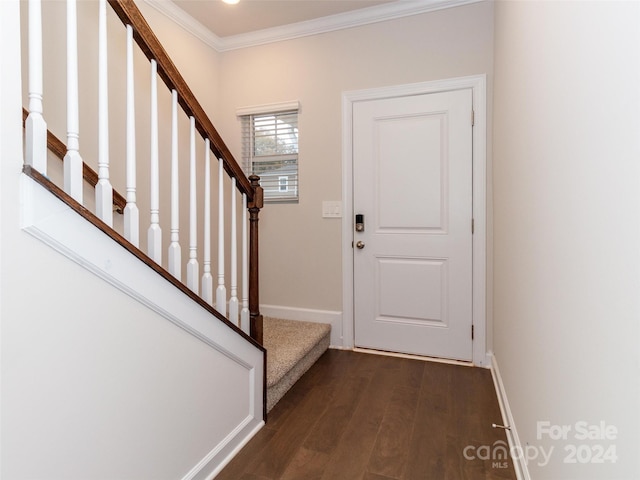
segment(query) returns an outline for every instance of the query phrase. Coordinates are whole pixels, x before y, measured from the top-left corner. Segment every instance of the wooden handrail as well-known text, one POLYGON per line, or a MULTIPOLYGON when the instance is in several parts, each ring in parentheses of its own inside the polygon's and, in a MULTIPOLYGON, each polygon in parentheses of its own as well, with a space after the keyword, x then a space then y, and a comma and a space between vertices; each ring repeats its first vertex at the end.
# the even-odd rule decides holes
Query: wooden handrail
MULTIPOLYGON (((51 131, 47 130, 47 144, 48 150, 52 152, 57 157, 62 161, 67 151, 67 146, 56 136, 51 131)), ((83 177, 94 189, 98 181, 98 173, 83 161, 83 177)), ((123 214, 126 203, 126 199, 118 192, 114 188, 113 193, 113 205, 118 213, 123 214)), ((29 113, 24 107, 23 107, 23 128, 29 113)))
POLYGON ((224 168, 230 176, 236 178, 237 186, 240 191, 246 194, 249 202, 253 201, 254 190, 250 182, 215 128, 184 79, 135 4, 133 0, 107 0, 124 25, 131 25, 133 29, 134 39, 147 58, 157 62, 158 74, 169 89, 178 91, 178 102, 186 114, 195 118, 196 128, 202 137, 210 140, 211 151, 219 158, 223 159, 224 168))

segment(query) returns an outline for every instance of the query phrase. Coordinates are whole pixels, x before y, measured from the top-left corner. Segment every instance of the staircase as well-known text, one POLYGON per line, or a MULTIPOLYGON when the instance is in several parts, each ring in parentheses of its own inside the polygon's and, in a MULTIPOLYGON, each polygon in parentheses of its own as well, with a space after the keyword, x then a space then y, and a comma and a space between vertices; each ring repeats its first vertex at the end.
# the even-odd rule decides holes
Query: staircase
POLYGON ((318 359, 329 348, 331 325, 264 317, 264 345, 267 350, 267 412, 271 410, 293 385, 318 359))
MULTIPOLYGON (((139 478, 160 478, 153 467, 174 478, 193 479, 210 478, 265 424, 266 414, 329 347, 330 325, 263 317, 260 313, 258 274, 258 216, 264 202, 258 176, 247 178, 132 0, 100 0, 97 28, 85 25, 82 31, 98 33, 98 111, 84 117, 97 118, 98 126, 82 125, 82 132, 96 130, 97 153, 80 150, 78 110, 87 109, 78 103, 78 54, 89 42, 76 38, 76 22, 93 22, 85 15, 97 2, 79 2, 81 8, 76 12, 76 0, 66 2, 67 23, 72 31, 55 33, 56 37, 67 39, 66 50, 54 64, 67 66, 67 109, 44 113, 42 79, 52 72, 43 72, 42 23, 49 17, 40 10, 55 8, 59 2, 28 1, 28 32, 29 69, 28 109, 24 110, 25 160, 20 177, 21 221, 16 238, 27 232, 107 282, 100 288, 117 289, 140 303, 159 322, 167 320, 173 325, 161 327, 186 345, 193 341, 204 362, 194 369, 194 359, 180 363, 184 355, 157 352, 158 359, 150 364, 133 347, 128 359, 137 362, 134 366, 114 362, 107 375, 116 379, 126 372, 152 368, 149 376, 167 388, 166 371, 188 380, 199 374, 209 397, 198 403, 199 390, 187 391, 168 402, 140 383, 135 397, 145 402, 149 424, 162 423, 168 415, 185 414, 183 425, 202 417, 200 437, 183 443, 188 434, 150 437, 151 431, 127 430, 122 449, 146 445, 149 451, 118 459, 100 470, 83 472, 83 478, 118 477, 117 467, 138 472, 139 478), (125 111, 121 131, 109 136, 110 108, 106 101, 111 72, 107 66, 107 12, 122 21, 119 44, 127 47, 119 61, 126 64, 127 85, 121 96, 118 111, 125 111), (142 129, 134 98, 142 89, 149 100, 151 113, 142 129), (148 61, 143 81, 132 73, 142 68, 132 53, 137 46, 148 61), (163 81, 170 93, 172 105, 158 103, 158 80, 163 81), (158 130, 158 111, 171 111, 172 118, 160 120, 171 127, 170 135, 158 130), (189 179, 187 201, 180 201, 178 176, 189 179), (178 133, 178 114, 189 123, 189 128, 178 133), (218 214, 217 235, 212 235, 212 210, 218 214), (162 192, 171 208, 161 210, 164 199, 158 191, 169 183, 170 188, 162 192), (165 459, 170 451, 181 452, 174 462, 165 459), (48 130, 66 131, 64 142, 48 130), (170 180, 157 178, 168 170, 172 171, 170 180), (168 465, 160 467, 154 457, 164 458, 168 465), (142 139, 135 126, 151 135, 142 139), (217 391, 205 382, 212 377, 217 391), (180 217, 188 228, 180 230, 180 217)), ((91 409, 90 402, 84 403, 95 424, 118 424, 123 419, 105 417, 104 408, 91 409)), ((74 460, 63 455, 78 448, 61 442, 58 450, 51 450, 65 466, 74 460)), ((81 316, 70 307, 53 305, 51 311, 64 310, 70 317, 81 316)), ((92 368, 93 351, 87 358, 76 358, 74 363, 92 368)), ((64 465, 59 472, 47 472, 58 478, 73 478, 64 465)), ((101 299, 101 292, 87 288, 82 294, 101 299)), ((20 25, 19 17, 1 23, 7 34, 9 24, 20 25)), ((24 476, 43 477, 36 466, 24 476)), ((110 60, 120 54, 116 47, 108 52, 110 60)), ((5 6, 3 10, 17 16, 15 8, 5 6)), ((127 338, 128 330, 113 336, 127 338)), ((115 436, 104 442, 121 443, 115 436)), ((0 48, 14 48, 7 41, 0 48)), ((100 357, 101 366, 110 364, 100 357)))

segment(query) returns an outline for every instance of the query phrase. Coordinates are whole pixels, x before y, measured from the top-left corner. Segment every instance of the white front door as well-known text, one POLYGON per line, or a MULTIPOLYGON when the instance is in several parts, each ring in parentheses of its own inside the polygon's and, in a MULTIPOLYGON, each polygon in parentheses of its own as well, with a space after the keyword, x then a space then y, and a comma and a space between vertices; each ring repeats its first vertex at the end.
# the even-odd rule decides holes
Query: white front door
POLYGON ((468 361, 472 360, 472 89, 355 102, 353 108, 353 198, 354 214, 363 216, 364 231, 354 231, 354 338, 356 347, 360 347, 468 361))

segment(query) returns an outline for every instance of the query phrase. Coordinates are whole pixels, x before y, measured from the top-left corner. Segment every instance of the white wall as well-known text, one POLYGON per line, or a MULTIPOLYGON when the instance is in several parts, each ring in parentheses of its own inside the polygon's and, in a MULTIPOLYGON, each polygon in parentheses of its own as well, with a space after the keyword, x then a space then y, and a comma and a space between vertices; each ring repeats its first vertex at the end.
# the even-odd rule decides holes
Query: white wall
POLYGON ((640 402, 639 342, 640 282, 640 2, 496 2, 495 33, 494 134, 494 212, 495 222, 494 347, 522 445, 556 449, 548 466, 538 466, 538 459, 528 463, 531 476, 537 480, 640 479, 638 406, 640 402), (592 452, 595 444, 617 447, 618 463, 567 464, 563 462, 572 444, 592 452), (575 422, 614 425, 619 431, 616 440, 586 441, 576 439, 575 422), (536 433, 537 421, 573 427, 563 442, 536 433))
POLYGON ((322 219, 322 200, 340 200, 342 196, 342 157, 341 95, 346 91, 486 73, 491 79, 493 47, 493 5, 487 2, 423 14, 361 27, 223 53, 220 62, 220 121, 216 124, 236 156, 240 156, 240 124, 235 114, 238 107, 257 105, 299 99, 301 106, 299 119, 300 137, 300 204, 267 205, 261 214, 261 303, 265 304, 333 311, 342 311, 341 221, 334 219, 322 219))

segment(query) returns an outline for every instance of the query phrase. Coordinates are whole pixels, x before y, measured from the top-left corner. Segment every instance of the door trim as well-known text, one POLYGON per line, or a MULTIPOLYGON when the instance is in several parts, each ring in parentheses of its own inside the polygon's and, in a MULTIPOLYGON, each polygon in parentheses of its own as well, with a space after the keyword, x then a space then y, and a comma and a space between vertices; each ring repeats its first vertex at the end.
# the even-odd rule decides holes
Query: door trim
POLYGON ((352 133, 353 104, 357 102, 466 89, 472 89, 473 106, 475 121, 472 134, 473 162, 473 202, 474 232, 472 241, 473 265, 473 277, 472 310, 474 330, 474 337, 472 349, 472 360, 475 365, 489 367, 490 363, 489 351, 492 339, 487 324, 487 284, 486 279, 487 261, 487 203, 486 199, 487 185, 487 162, 486 145, 487 141, 486 96, 486 74, 372 89, 342 92, 342 183, 343 189, 342 250, 343 303, 342 341, 344 349, 354 349, 354 254, 352 246, 353 236, 353 141, 352 133))

